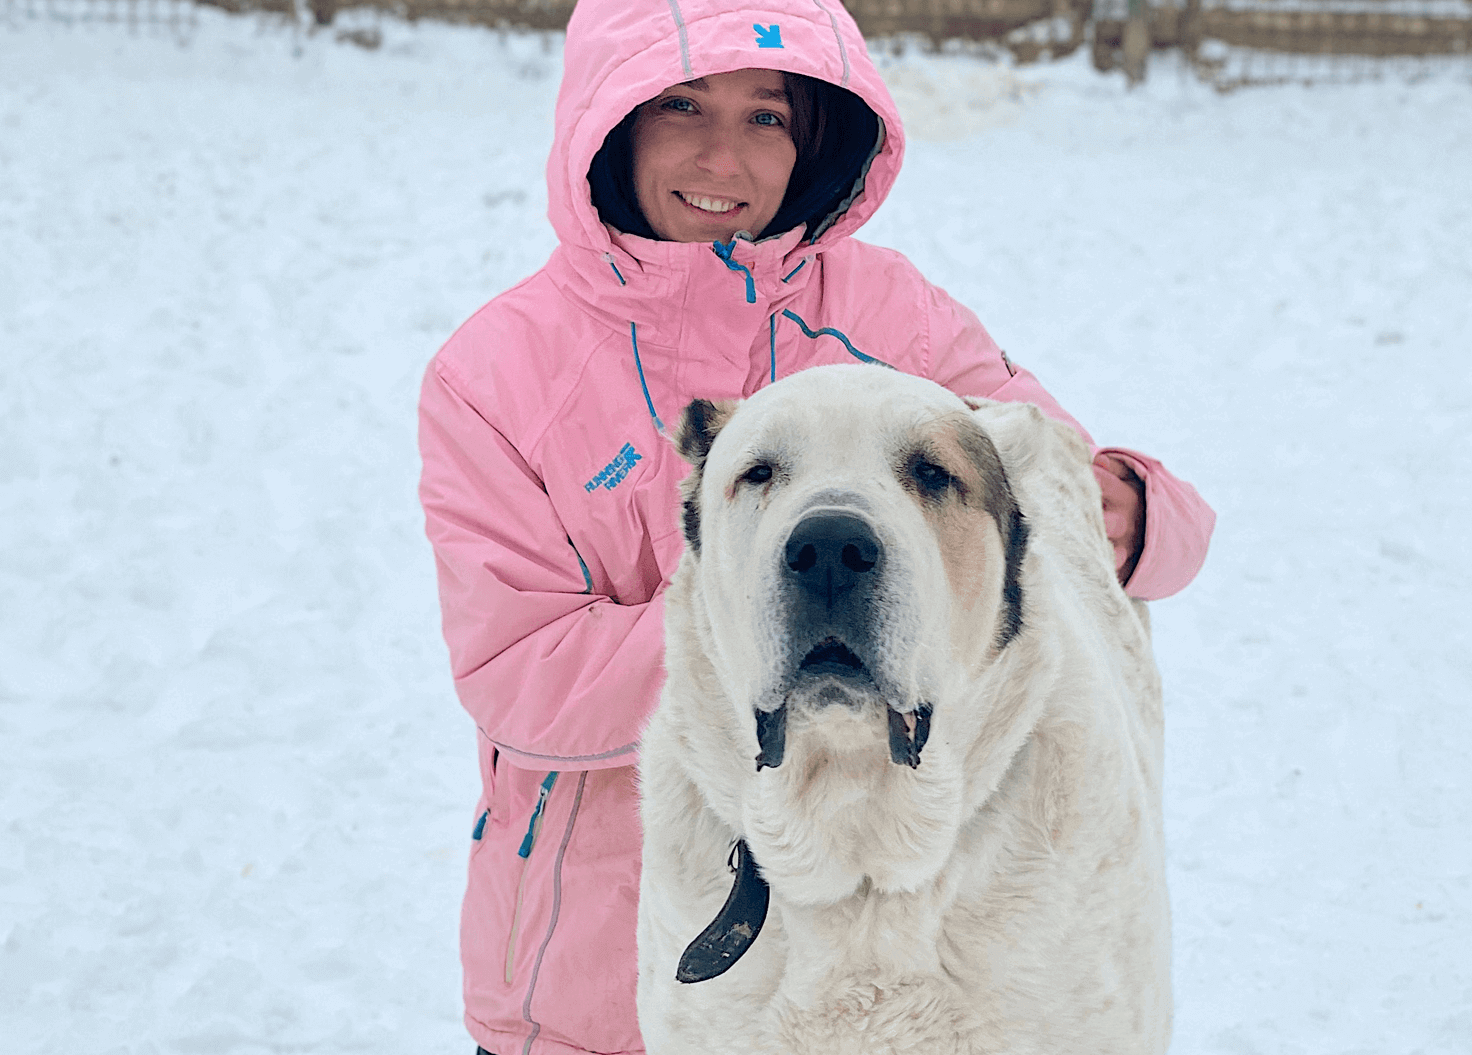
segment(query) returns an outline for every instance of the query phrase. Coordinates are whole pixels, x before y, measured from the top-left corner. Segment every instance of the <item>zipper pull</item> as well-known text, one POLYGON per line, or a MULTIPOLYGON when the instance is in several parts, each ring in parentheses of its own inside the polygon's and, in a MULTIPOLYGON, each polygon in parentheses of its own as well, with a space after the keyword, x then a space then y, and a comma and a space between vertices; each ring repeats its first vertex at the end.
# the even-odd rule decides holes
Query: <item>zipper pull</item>
POLYGON ((541 783, 537 801, 531 816, 526 834, 518 850, 518 856, 524 859, 528 858, 539 833, 546 802, 558 776, 557 772, 553 771, 548 773, 547 777, 541 783))

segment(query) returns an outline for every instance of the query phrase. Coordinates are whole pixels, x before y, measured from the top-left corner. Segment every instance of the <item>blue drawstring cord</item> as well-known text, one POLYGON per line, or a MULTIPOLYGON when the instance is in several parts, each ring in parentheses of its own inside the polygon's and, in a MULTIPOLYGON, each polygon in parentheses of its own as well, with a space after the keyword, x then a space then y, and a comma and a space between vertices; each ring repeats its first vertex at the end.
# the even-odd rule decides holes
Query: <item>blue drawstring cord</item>
POLYGON ((851 354, 860 361, 893 369, 891 365, 861 352, 855 348, 847 336, 840 331, 830 327, 824 327, 815 331, 810 328, 800 316, 788 309, 783 309, 782 314, 798 324, 807 338, 814 339, 820 336, 831 336, 840 340, 851 354))
POLYGON ((630 320, 631 342, 637 370, 649 413, 657 430, 661 435, 665 435, 665 428, 654 407, 645 377, 638 348, 636 324, 630 320))
POLYGON ((733 259, 733 255, 737 240, 734 236, 728 245, 717 241, 712 243, 713 249, 716 254, 726 265, 730 270, 740 272, 744 275, 746 283, 746 302, 753 305, 756 301, 756 296, 754 280, 749 269, 733 259))
POLYGON ((774 312, 769 318, 769 337, 770 359, 770 380, 775 383, 777 373, 776 366, 775 341, 775 320, 776 316, 774 312))
MULTIPOLYGON (((733 258, 737 239, 733 238, 729 243, 713 242, 712 249, 731 271, 741 273, 746 282, 746 302, 755 304, 756 300, 755 282, 750 270, 733 258)), ((835 329, 827 327, 815 331, 810 329, 801 317, 787 309, 781 313, 796 322, 808 338, 826 335, 838 338, 853 356, 863 362, 884 366, 890 365, 858 351, 844 334, 835 329)), ((662 436, 665 432, 665 426, 655 410, 646 380, 638 347, 637 324, 630 320, 630 338, 637 371, 648 411, 657 430, 662 436)), ((775 341, 776 317, 774 312, 769 318, 770 381, 775 382, 777 378, 775 341)), ((627 284, 618 270, 611 253, 604 256, 621 285, 627 284)), ((806 266, 808 261, 806 257, 782 281, 787 282, 806 266)))
MULTIPOLYGON (((637 371, 648 410, 657 431, 663 436, 665 430, 664 425, 655 410, 645 377, 638 348, 636 324, 631 319, 630 324, 631 343, 637 371)), ((604 253, 603 258, 609 265, 622 287, 628 284, 617 267, 612 253, 604 253)), ((591 592, 592 582, 586 566, 579 553, 578 559, 588 586, 587 592, 591 592)))
POLYGON ((612 253, 606 252, 603 255, 603 259, 609 264, 621 286, 627 286, 626 281, 617 267, 612 253))

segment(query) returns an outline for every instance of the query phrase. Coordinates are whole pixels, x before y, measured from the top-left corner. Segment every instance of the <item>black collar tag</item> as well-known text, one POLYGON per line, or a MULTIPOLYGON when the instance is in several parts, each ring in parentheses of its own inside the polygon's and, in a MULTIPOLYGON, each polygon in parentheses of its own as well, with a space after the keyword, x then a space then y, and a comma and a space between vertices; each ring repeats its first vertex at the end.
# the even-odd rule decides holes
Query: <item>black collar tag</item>
POLYGON ((680 983, 695 983, 719 976, 731 967, 750 947, 762 929, 768 912, 770 892, 768 884, 758 872, 752 855, 743 839, 736 842, 733 852, 736 874, 732 889, 720 913, 685 950, 678 964, 676 978, 680 983))

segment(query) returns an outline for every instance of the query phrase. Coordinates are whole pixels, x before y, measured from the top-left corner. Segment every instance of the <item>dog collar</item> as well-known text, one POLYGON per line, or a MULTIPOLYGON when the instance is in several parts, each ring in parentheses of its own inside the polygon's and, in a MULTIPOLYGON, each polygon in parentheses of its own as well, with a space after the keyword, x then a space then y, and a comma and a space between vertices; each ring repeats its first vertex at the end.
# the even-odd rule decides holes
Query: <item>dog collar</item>
POLYGON ((731 892, 718 915, 684 951, 677 966, 676 979, 682 983, 694 983, 720 976, 746 953, 762 929, 768 912, 770 893, 768 884, 758 871, 753 857, 744 839, 738 839, 732 851, 732 862, 735 878, 731 892))

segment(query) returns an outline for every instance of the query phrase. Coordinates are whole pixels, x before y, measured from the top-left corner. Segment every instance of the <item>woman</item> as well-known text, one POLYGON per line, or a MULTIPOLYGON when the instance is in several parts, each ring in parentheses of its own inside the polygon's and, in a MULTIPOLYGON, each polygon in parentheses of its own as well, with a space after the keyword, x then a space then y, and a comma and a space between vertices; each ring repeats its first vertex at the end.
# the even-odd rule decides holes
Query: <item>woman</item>
MULTIPOLYGON (((1011 366, 971 313, 925 281, 903 256, 850 238, 882 202, 897 175, 904 145, 898 117, 854 24, 837 0, 767 0, 759 18, 729 0, 581 0, 568 28, 554 147, 548 164, 549 214, 561 243, 544 268, 482 309, 444 346, 427 371, 421 403, 422 498, 436 555, 447 639, 459 697, 478 725, 484 793, 478 808, 461 929, 468 1028, 482 1048, 497 1055, 643 1051, 635 1017, 635 915, 640 843, 633 775, 639 736, 661 684, 662 592, 682 552, 676 485, 686 469, 662 433, 691 399, 741 397, 809 365, 872 359, 936 380, 961 394, 1030 401, 1078 428, 1029 373, 1011 366)), ((1096 454, 1110 532, 1129 593, 1150 600, 1185 586, 1203 561, 1213 516, 1192 490, 1144 455, 1110 448, 1096 454)))

